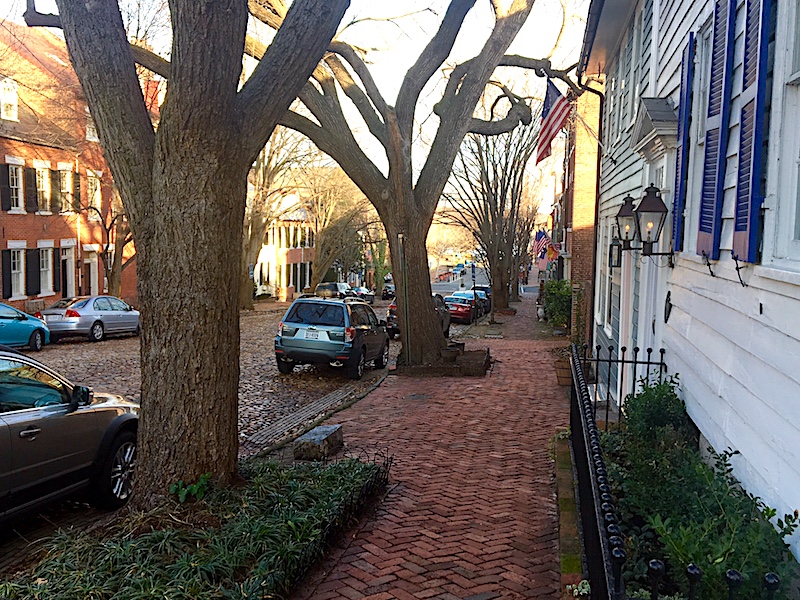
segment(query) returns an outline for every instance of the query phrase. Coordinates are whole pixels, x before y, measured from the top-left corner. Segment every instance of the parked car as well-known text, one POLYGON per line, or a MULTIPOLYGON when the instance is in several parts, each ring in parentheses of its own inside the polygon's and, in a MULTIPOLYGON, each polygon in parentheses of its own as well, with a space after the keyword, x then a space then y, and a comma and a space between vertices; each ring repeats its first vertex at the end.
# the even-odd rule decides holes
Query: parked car
POLYGON ((136 452, 139 405, 115 395, 92 392, 88 387, 73 384, 63 376, 31 358, 18 352, 0 349, 0 520, 6 521, 56 499, 81 491, 88 491, 88 498, 92 503, 105 508, 117 508, 125 504, 132 494, 136 452))
POLYGON ((315 287, 315 296, 323 298, 344 298, 350 296, 356 296, 355 292, 350 287, 347 283, 337 282, 322 282, 315 287))
MULTIPOLYGON (((432 293, 433 307, 436 312, 443 332, 445 337, 449 337, 450 313, 448 308, 440 294, 432 293)), ((387 327, 390 337, 399 336, 400 332, 397 314, 397 307, 396 300, 393 300, 387 310, 387 327)))
POLYGON ((489 302, 484 292, 473 290, 466 291, 457 291, 452 293, 452 296, 466 298, 474 305, 474 311, 476 315, 476 319, 481 317, 489 311, 489 302))
POLYGON ((379 320, 370 306, 361 301, 317 298, 295 299, 279 324, 275 344, 276 361, 279 371, 284 374, 291 373, 296 364, 328 364, 346 369, 348 376, 353 379, 360 379, 363 375, 366 363, 373 362, 376 368, 383 368, 388 364, 389 352, 389 338, 385 321, 379 320))
POLYGON ((357 287, 352 289, 357 297, 362 300, 370 304, 374 304, 375 296, 374 292, 365 287, 357 287))
POLYGON ((0 344, 12 347, 26 346, 35 351, 40 351, 44 345, 50 343, 50 331, 47 325, 42 319, 27 314, 11 306, 0 303, 0 344))
POLYGON ((474 313, 471 301, 467 298, 452 296, 445 296, 444 300, 450 311, 452 322, 464 323, 468 324, 474 321, 474 313))
POLYGON ((81 335, 86 335, 90 341, 101 341, 108 335, 114 334, 131 333, 138 335, 140 331, 140 313, 117 297, 102 295, 100 296, 85 296, 60 299, 42 311, 34 315, 44 320, 51 331, 51 338, 54 342, 63 337, 81 335))
POLYGON ((492 293, 491 286, 487 285, 473 285, 471 289, 474 290, 481 291, 485 293, 491 303, 492 293))
POLYGON ((384 301, 395 297, 395 285, 391 283, 386 283, 383 287, 381 297, 384 301))

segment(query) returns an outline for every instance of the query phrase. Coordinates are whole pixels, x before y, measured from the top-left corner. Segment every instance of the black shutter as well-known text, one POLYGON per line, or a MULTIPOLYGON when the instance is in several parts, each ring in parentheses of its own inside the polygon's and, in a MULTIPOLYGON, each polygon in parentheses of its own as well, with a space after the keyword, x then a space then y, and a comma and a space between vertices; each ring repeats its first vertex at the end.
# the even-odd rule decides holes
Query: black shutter
POLYGON ((61 210, 61 173, 57 170, 51 170, 51 203, 50 208, 53 213, 59 213, 61 210))
POLYGON ((33 296, 39 294, 41 290, 40 281, 40 268, 39 249, 28 249, 26 252, 26 294, 29 296, 33 296))
POLYGON ((10 210, 11 206, 10 180, 9 171, 9 165, 5 164, 0 165, 0 208, 5 211, 10 210))
POLYGON ((36 180, 36 170, 33 168, 24 168, 25 178, 25 197, 26 211, 30 212, 34 212, 38 211, 38 202, 36 180))
POLYGON ((60 248, 53 248, 52 253, 53 277, 53 284, 52 288, 54 292, 60 292, 61 286, 61 255, 60 248))
POLYGON ((80 210, 81 206, 81 181, 79 172, 76 171, 73 176, 74 176, 73 187, 74 187, 73 200, 73 208, 76 212, 80 210))
POLYGON ((2 258, 2 263, 1 267, 2 271, 2 297, 5 299, 10 298, 12 294, 12 284, 11 261, 11 250, 3 250, 0 254, 2 258))

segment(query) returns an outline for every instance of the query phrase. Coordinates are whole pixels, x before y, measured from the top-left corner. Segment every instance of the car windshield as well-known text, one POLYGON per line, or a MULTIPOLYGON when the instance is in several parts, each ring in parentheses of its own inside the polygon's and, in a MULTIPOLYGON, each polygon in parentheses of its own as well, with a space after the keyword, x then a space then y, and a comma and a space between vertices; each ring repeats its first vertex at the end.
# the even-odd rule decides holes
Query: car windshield
POLYGON ((449 296, 444 298, 445 303, 452 304, 466 304, 464 298, 457 297, 451 296, 449 296))
POLYGON ((301 323, 309 325, 319 325, 344 327, 344 308, 342 305, 304 302, 293 305, 287 316, 285 321, 293 323, 301 323))
POLYGON ((52 304, 49 308, 69 308, 67 307, 81 308, 85 305, 88 298, 83 297, 79 298, 64 298, 59 300, 52 304))

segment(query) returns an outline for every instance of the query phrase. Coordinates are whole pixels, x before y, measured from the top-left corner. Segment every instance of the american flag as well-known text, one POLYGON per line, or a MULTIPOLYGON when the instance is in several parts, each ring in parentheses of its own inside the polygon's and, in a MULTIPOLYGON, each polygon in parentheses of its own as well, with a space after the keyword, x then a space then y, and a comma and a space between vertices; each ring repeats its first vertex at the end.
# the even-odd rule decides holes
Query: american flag
POLYGON ((547 248, 551 243, 551 239, 547 233, 543 230, 541 230, 536 233, 534 241, 533 250, 534 256, 541 258, 543 254, 547 248))
POLYGON ((547 88, 542 111, 542 118, 537 145, 536 165, 545 158, 549 157, 551 153, 551 145, 552 141, 564 125, 565 122, 571 111, 571 105, 548 78, 547 83, 547 88))

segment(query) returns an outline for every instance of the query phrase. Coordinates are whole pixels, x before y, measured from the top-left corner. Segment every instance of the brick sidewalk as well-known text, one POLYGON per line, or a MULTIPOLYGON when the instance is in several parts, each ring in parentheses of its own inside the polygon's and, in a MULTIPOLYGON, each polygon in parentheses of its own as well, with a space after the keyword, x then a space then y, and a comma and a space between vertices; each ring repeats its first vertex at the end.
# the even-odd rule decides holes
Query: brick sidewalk
POLYGON ((294 597, 319 600, 367 598, 377 600, 528 598, 559 598, 558 521, 554 469, 548 450, 555 432, 568 426, 568 398, 566 390, 557 385, 549 350, 565 342, 531 340, 535 315, 533 301, 527 296, 515 317, 503 316, 506 339, 468 339, 467 349, 489 346, 498 363, 486 378, 429 378, 389 377, 380 388, 328 422, 343 423, 345 440, 350 450, 388 449, 394 458, 388 494, 371 519, 318 569, 294 597))

